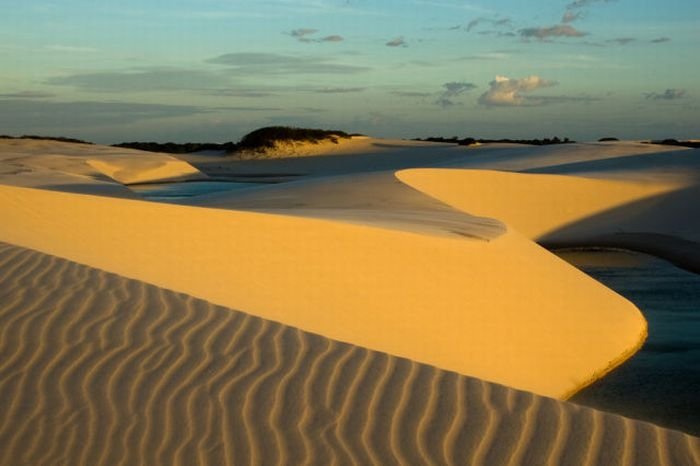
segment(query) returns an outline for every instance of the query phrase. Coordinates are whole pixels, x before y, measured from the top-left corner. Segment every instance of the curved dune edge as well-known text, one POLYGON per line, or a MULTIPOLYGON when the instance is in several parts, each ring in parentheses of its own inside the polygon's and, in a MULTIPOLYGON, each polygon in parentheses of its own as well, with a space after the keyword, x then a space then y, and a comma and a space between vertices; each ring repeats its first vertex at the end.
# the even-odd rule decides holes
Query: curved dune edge
POLYGON ((155 182, 207 179, 207 176, 188 163, 164 154, 153 154, 142 158, 119 156, 105 156, 86 160, 87 164, 96 170, 122 184, 131 184, 155 182))
POLYGON ((15 246, 0 243, 0 413, 0 465, 33 464, 109 465, 118 464, 293 464, 590 465, 652 465, 697 464, 700 460, 700 438, 633 420, 463 376, 404 359, 342 343, 137 281, 15 246))
MULTIPOLYGON (((551 234, 578 221, 594 217, 598 214, 642 200, 676 191, 682 187, 677 184, 595 179, 564 175, 519 173, 485 170, 443 169, 409 169, 396 172, 398 179, 410 186, 453 207, 471 214, 496 218, 503 221, 527 237, 536 240, 546 237, 554 241, 572 240, 577 238, 562 238, 551 234)), ((614 228, 614 226, 593 224, 587 231, 577 231, 578 237, 607 233, 595 227, 614 228)), ((622 213, 617 224, 624 223, 625 215, 632 216, 634 212, 622 213)))
POLYGON ((591 382, 641 343, 646 331, 646 321, 631 303, 515 232, 508 232, 489 242, 431 236, 311 219, 170 205, 12 187, 0 185, 0 207, 5 221, 0 224, 0 239, 247 312, 338 340, 544 395, 563 398, 591 382))

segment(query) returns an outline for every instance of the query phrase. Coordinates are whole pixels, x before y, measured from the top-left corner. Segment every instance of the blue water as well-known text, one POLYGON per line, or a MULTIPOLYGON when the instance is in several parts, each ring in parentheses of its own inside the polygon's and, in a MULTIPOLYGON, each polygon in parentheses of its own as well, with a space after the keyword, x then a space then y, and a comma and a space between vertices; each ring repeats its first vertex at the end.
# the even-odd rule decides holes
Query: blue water
POLYGON ((150 200, 157 201, 180 200, 202 195, 206 194, 237 190, 260 186, 260 183, 248 183, 221 181, 194 181, 190 182, 180 182, 157 184, 130 185, 130 189, 145 198, 150 200))
POLYGON ((694 434, 700 436, 700 276, 680 269, 665 261, 648 256, 621 251, 598 250, 582 252, 559 252, 558 255, 633 302, 643 313, 649 324, 649 336, 641 350, 632 358, 601 380, 574 396, 571 401, 694 434))

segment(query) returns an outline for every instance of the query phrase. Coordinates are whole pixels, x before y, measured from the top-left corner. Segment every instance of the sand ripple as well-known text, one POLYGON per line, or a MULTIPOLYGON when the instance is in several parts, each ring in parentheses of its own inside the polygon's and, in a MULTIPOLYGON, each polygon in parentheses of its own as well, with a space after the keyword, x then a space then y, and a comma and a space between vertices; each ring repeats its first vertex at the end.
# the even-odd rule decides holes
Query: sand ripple
POLYGON ((574 464, 697 464, 700 459, 700 439, 639 422, 515 390, 328 339, 139 282, 18 247, 0 244, 0 465, 59 465, 336 464, 425 465, 574 464))

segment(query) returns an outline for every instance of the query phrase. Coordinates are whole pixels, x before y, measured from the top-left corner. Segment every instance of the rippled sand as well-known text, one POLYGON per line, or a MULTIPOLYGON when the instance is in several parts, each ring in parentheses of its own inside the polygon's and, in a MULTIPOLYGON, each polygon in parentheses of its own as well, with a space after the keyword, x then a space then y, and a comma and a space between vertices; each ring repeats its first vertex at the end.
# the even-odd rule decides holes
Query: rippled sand
POLYGON ((177 293, 23 248, 0 243, 0 461, 1 465, 262 464, 572 464, 699 464, 700 438, 497 385, 342 343, 177 293))

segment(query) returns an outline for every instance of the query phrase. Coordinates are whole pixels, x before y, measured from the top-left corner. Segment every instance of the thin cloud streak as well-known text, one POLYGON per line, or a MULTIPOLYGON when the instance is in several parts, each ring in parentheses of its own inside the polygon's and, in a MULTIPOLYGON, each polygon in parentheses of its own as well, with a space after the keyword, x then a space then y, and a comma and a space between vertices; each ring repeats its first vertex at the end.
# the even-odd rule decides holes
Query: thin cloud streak
POLYGON ((647 100, 677 100, 685 98, 687 93, 685 89, 680 89, 670 88, 660 93, 652 92, 644 94, 647 100))
POLYGON ((407 43, 403 37, 397 37, 387 42, 386 43, 385 45, 389 47, 407 47, 407 43))
POLYGON ((580 31, 569 25, 556 25, 549 27, 539 27, 525 28, 518 31, 521 37, 526 39, 535 38, 540 40, 544 40, 551 37, 582 37, 588 35, 588 33, 580 31))

